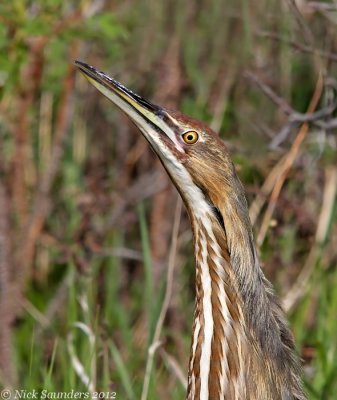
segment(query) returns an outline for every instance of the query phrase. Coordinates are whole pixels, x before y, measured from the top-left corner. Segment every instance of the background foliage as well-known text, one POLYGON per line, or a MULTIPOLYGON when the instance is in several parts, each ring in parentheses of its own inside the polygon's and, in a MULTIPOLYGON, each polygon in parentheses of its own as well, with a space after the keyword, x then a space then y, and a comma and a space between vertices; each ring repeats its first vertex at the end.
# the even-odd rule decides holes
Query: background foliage
POLYGON ((184 399, 194 299, 194 268, 189 223, 184 211, 180 212, 178 196, 142 137, 124 116, 90 87, 75 69, 72 60, 79 58, 107 72, 143 96, 169 108, 177 108, 210 124, 228 144, 246 189, 264 271, 273 283, 285 306, 304 363, 305 383, 310 399, 334 399, 337 392, 337 246, 336 205, 337 168, 336 145, 336 64, 337 60, 336 9, 335 2, 222 0, 182 1, 131 0, 110 2, 102 0, 63 1, 59 0, 15 0, 0 3, 0 378, 3 386, 25 389, 116 391, 119 399, 138 399, 142 394, 146 364, 150 373, 149 399, 184 399), (165 291, 168 267, 174 266, 172 297, 165 319, 151 369, 148 356, 165 291))

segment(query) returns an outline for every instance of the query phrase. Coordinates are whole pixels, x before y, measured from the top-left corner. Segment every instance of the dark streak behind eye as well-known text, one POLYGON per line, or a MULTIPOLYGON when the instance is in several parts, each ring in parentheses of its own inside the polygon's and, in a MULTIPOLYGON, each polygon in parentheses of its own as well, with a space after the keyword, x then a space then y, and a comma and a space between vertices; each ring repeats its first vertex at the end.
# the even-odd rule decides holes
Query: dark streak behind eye
POLYGON ((226 233, 225 225, 224 222, 223 217, 220 211, 211 201, 208 196, 206 192, 202 187, 198 185, 199 188, 202 192, 206 200, 210 206, 212 210, 214 215, 222 228, 226 233))
POLYGON ((218 208, 213 205, 212 206, 212 210, 218 221, 220 225, 223 229, 224 230, 225 230, 225 226, 223 218, 221 213, 218 208))

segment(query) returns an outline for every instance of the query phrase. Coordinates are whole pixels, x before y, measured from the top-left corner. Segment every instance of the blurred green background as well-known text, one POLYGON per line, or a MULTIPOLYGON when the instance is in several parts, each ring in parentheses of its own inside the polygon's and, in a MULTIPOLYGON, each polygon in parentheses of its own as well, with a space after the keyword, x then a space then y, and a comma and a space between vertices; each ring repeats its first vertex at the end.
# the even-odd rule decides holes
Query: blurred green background
POLYGON ((166 107, 180 110, 208 123, 227 143, 247 193, 264 272, 273 283, 286 309, 303 362, 305 384, 309 399, 337 399, 337 216, 336 197, 337 175, 336 136, 337 8, 334 2, 251 0, 184 0, 66 1, 56 0, 13 0, 0 3, 0 380, 2 387, 57 391, 93 391, 116 392, 118 399, 140 399, 149 349, 164 295, 170 253, 174 267, 172 297, 151 371, 148 399, 184 399, 194 301, 194 266, 190 227, 185 211, 179 212, 178 195, 144 140, 127 118, 90 86, 74 67, 73 59, 80 59, 103 70, 143 96, 166 107), (172 235, 174 222, 179 223, 179 230, 172 235), (170 244, 177 240, 175 255, 170 244))

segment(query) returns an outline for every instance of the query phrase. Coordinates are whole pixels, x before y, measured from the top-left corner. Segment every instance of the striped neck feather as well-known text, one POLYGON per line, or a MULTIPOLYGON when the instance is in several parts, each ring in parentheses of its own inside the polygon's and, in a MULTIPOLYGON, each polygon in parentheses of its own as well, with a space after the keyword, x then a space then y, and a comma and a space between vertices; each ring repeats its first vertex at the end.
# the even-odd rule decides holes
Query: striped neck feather
POLYGON ((203 215, 203 219, 196 219, 193 224, 195 243, 196 265, 196 298, 191 355, 189 369, 189 376, 188 399, 223 399, 227 393, 232 393, 235 398, 243 398, 244 390, 243 379, 242 350, 245 335, 240 322, 243 318, 241 304, 235 285, 231 283, 233 279, 229 266, 229 258, 225 240, 222 247, 217 236, 223 228, 215 221, 211 213, 203 215))
POLYGON ((294 344, 282 312, 274 296, 269 282, 265 279, 258 262, 247 212, 245 198, 242 204, 229 203, 216 210, 205 197, 198 203, 198 209, 190 212, 194 239, 196 263, 196 297, 187 399, 191 400, 222 399, 258 399, 262 400, 287 399, 305 399, 303 394, 299 377, 299 370, 294 352, 294 344))

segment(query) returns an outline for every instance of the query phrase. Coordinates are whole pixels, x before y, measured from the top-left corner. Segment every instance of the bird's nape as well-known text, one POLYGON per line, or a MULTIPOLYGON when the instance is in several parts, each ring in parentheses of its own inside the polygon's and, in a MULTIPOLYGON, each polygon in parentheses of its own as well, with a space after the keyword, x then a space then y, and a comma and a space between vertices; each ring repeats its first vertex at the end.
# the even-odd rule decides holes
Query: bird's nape
POLYGON ((191 222, 194 240, 196 271, 196 297, 192 341, 189 366, 187 399, 194 400, 219 399, 275 400, 306 399, 301 384, 299 361, 294 348, 294 343, 283 313, 269 283, 261 270, 256 251, 244 192, 226 148, 218 136, 204 124, 177 112, 172 112, 151 103, 131 91, 107 75, 84 63, 77 61, 76 65, 95 87, 126 113, 139 128, 158 156, 184 200, 191 222))

